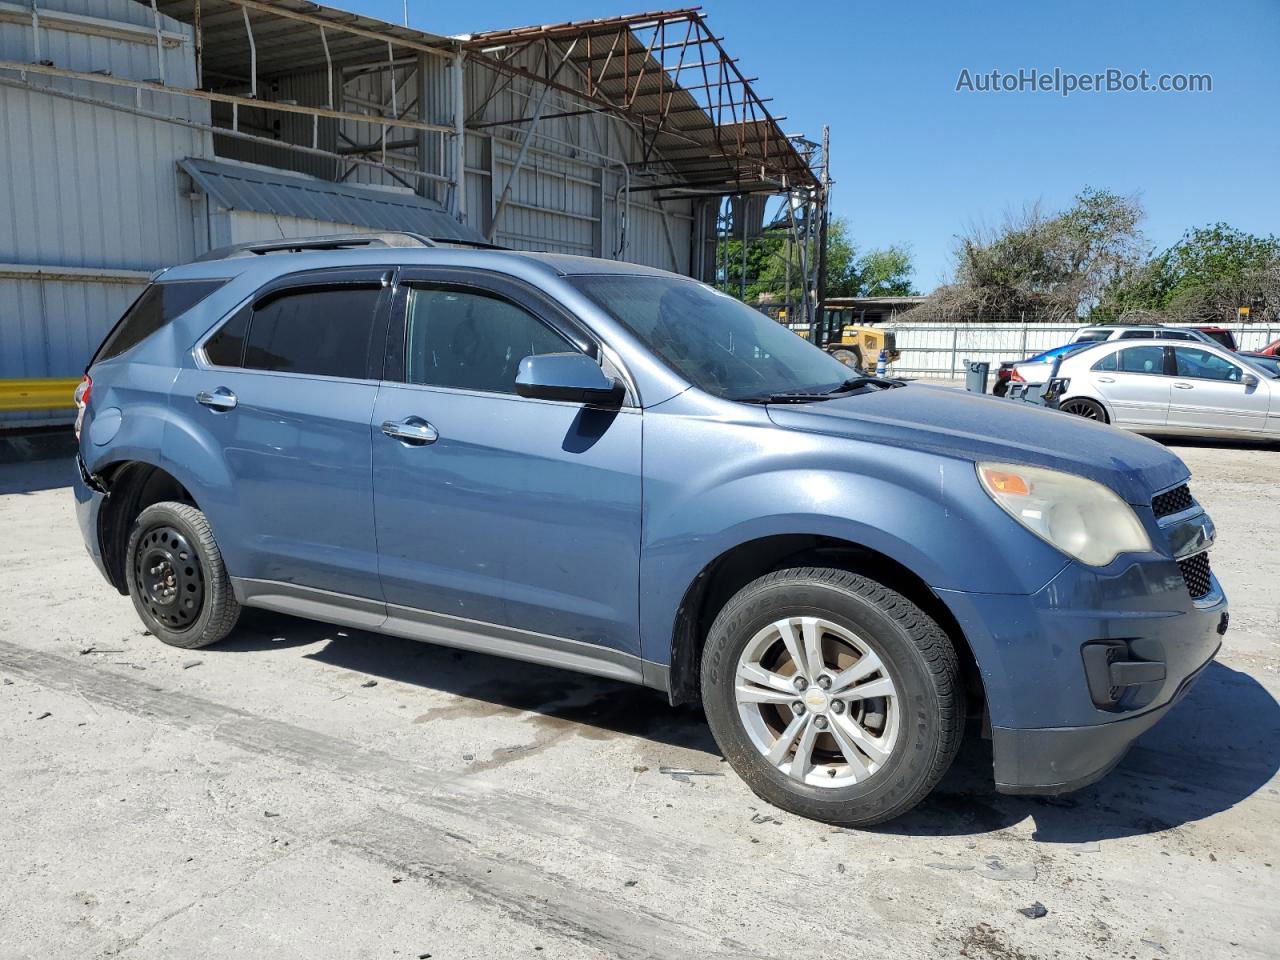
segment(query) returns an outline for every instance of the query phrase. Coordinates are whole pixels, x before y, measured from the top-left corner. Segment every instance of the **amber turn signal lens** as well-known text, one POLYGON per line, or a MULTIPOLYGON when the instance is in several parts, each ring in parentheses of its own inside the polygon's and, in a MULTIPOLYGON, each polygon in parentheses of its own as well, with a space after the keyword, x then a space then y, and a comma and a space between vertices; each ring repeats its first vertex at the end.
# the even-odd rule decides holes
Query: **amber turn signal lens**
POLYGON ((1025 496, 1030 495, 1030 488, 1025 478, 1019 475, 1003 471, 988 468, 983 471, 986 482, 992 491, 1008 495, 1025 496))

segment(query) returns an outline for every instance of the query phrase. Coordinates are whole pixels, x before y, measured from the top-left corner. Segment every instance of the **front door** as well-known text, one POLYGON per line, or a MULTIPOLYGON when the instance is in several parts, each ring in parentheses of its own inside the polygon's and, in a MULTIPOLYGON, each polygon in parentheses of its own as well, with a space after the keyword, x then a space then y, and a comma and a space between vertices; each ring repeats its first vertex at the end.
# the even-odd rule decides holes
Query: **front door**
POLYGON ((1269 392, 1256 375, 1252 384, 1243 383, 1247 370, 1211 348, 1177 346, 1173 348, 1175 362, 1168 421, 1169 427, 1185 427, 1200 430, 1243 432, 1260 432, 1265 430, 1270 400, 1269 392))
POLYGON ((254 302, 226 321, 197 350, 197 367, 183 369, 175 386, 172 403, 186 405, 190 432, 170 429, 165 438, 173 456, 185 459, 178 446, 186 442, 215 446, 228 474, 216 482, 217 497, 205 507, 215 529, 235 524, 235 535, 220 536, 230 572, 237 578, 287 584, 374 599, 381 597, 374 537, 370 423, 378 390, 390 297, 386 271, 341 270, 290 277, 259 294, 254 302))
POLYGON ((438 640, 466 630, 524 646, 544 644, 550 652, 589 643, 632 658, 640 654, 637 621, 641 507, 641 413, 634 405, 611 411, 585 408, 582 404, 521 398, 514 388, 519 362, 528 355, 574 351, 600 353, 587 335, 554 306, 514 282, 459 272, 404 272, 396 298, 387 377, 376 402, 372 427, 376 525, 383 587, 391 616, 429 625, 438 640))
POLYGON ((1136 427, 1164 426, 1167 419, 1170 389, 1169 379, 1165 376, 1166 348, 1158 345, 1125 346, 1108 354, 1093 365, 1088 374, 1093 386, 1108 404, 1117 425, 1136 427))

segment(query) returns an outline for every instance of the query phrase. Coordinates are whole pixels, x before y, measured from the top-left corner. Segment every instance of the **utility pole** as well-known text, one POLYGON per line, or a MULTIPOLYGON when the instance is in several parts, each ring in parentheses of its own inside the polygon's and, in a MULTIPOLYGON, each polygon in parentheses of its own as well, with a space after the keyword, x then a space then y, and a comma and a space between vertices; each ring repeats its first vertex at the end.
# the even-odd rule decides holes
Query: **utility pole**
POLYGON ((825 347, 826 333, 825 312, 821 306, 827 296, 828 231, 830 218, 829 198, 830 194, 829 126, 824 125, 822 140, 822 169, 818 208, 819 214, 818 260, 817 279, 817 297, 815 329, 811 331, 811 342, 825 347))

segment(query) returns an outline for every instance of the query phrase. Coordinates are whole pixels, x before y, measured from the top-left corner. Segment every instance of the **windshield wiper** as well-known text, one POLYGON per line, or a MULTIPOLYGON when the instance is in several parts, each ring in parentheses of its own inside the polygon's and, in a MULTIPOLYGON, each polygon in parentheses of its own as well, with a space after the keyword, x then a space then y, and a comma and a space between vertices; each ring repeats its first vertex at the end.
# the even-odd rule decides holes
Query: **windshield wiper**
POLYGON ((837 398, 866 387, 874 387, 880 389, 889 389, 906 385, 904 381, 894 379, 868 376, 858 376, 849 379, 827 391, 821 392, 797 392, 779 393, 733 398, 740 402, 765 404, 804 403, 825 401, 837 398))

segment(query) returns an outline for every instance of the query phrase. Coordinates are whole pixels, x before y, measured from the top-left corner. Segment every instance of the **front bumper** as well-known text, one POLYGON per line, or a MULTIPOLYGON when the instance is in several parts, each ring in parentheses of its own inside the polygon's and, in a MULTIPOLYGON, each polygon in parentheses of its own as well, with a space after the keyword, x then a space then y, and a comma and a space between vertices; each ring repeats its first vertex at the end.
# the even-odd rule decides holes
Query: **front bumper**
POLYGON ((1193 602, 1176 561, 1150 555, 1104 574, 1072 562, 1038 593, 1028 596, 936 591, 956 617, 970 644, 982 676, 991 722, 996 787, 1004 793, 1055 794, 1077 789, 1101 778, 1121 760, 1133 740, 1150 728, 1182 698, 1216 655, 1227 623, 1227 602, 1215 578, 1209 594, 1193 602), (1100 709, 1086 675, 1083 648, 1100 642, 1121 645, 1130 659, 1163 665, 1163 676, 1126 690, 1116 704, 1100 709))
POLYGON ((1157 723, 1184 697, 1212 660, 1212 655, 1201 667, 1183 679, 1172 698, 1162 705, 1137 715, 1089 726, 1025 729, 992 726, 995 784, 997 791, 1008 794, 1053 795, 1070 792, 1088 786, 1105 776, 1121 761, 1134 740, 1157 723))

